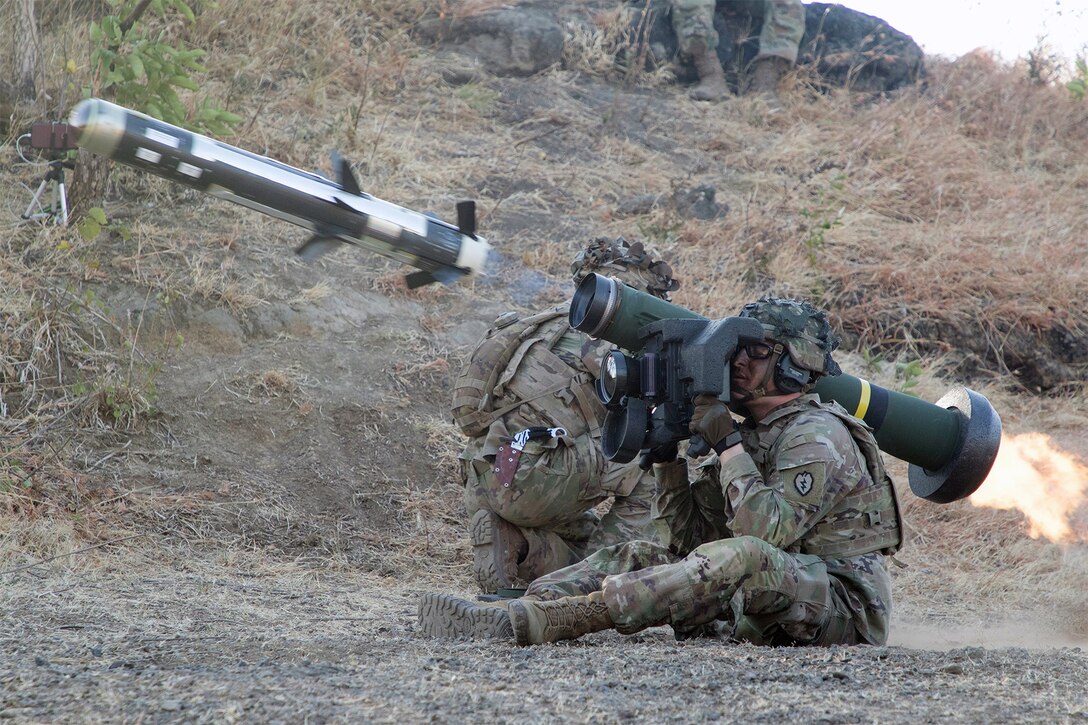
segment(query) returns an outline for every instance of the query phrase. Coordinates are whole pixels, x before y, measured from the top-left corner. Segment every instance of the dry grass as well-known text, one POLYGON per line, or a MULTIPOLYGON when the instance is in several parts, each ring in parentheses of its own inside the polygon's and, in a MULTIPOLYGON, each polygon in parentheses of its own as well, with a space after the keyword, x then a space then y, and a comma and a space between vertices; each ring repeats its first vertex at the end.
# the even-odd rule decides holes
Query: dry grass
MULTIPOLYGON (((433 3, 378 0, 361 3, 221 0, 191 27, 170 25, 169 32, 211 52, 202 92, 244 117, 233 143, 297 166, 325 171, 332 148, 352 159, 366 191, 408 206, 448 213, 459 198, 480 198, 482 225, 513 229, 496 242, 505 256, 561 278, 584 229, 645 240, 671 260, 684 284, 675 301, 709 315, 733 312, 742 301, 764 293, 808 297, 829 308, 850 338, 848 351, 881 351, 890 361, 877 370, 854 357, 855 372, 896 388, 895 361, 923 360, 927 370, 916 391, 927 400, 940 396, 968 348, 993 381, 983 390, 1019 429, 1082 426, 1083 376, 1058 387, 1067 398, 1026 395, 1007 374, 1012 345, 1046 345, 1052 334, 1088 335, 1088 285, 1084 284, 1088 206, 1084 205, 1088 103, 1073 103, 1062 88, 1031 83, 1024 68, 1001 66, 979 56, 933 64, 928 88, 879 99, 797 93, 786 114, 772 115, 746 99, 711 107, 690 103, 664 72, 630 77, 609 64, 626 27, 619 11, 571 27, 563 68, 551 70, 529 98, 496 81, 448 88, 410 31, 433 3), (666 205, 634 218, 614 215, 618 201, 641 194, 670 195, 708 179, 731 211, 718 221, 692 221, 666 205), (603 107, 585 100, 587 78, 604 79, 634 94, 603 107), (554 221, 557 227, 519 228, 510 221, 521 214, 554 221)), ((201 514, 216 501, 124 493, 113 484, 91 487, 95 466, 77 475, 70 464, 78 453, 94 465, 97 437, 139 427, 153 411, 154 355, 143 351, 139 318, 120 318, 86 292, 109 287, 139 290, 149 309, 164 317, 185 304, 215 306, 241 318, 282 293, 234 266, 241 246, 270 261, 283 247, 281 225, 217 205, 186 214, 184 229, 145 211, 201 202, 167 184, 119 170, 114 177, 110 213, 129 237, 114 229, 91 243, 63 230, 5 225, 0 260, 0 569, 127 536, 126 519, 200 543, 212 537, 201 514)), ((1073 611, 1086 567, 1082 551, 1029 540, 1015 515, 958 505, 937 507, 911 501, 912 538, 898 582, 910 602, 930 602, 936 616, 994 601, 1025 609, 1040 590, 1073 611), (938 580, 945 600, 927 590, 938 580)), ((371 542, 376 572, 423 568, 425 577, 464 576, 467 558, 454 468, 459 438, 445 420, 419 422, 445 473, 439 481, 384 481, 387 509, 401 527, 391 540, 371 542)), ((87 82, 85 66, 68 79, 61 59, 87 57, 84 19, 53 9, 45 51, 48 87, 87 82)), ((403 389, 442 382, 457 351, 430 349, 426 339, 406 333, 388 343, 422 348, 418 363, 393 371, 403 389)), ((306 376, 288 366, 237 380, 241 394, 306 401, 306 376)), ((374 290, 428 304, 475 293, 473 289, 407 291, 390 265, 366 281, 374 290)), ((266 528, 293 525, 297 512, 267 492, 252 491, 266 528)), ((439 12, 468 15, 499 4, 483 0, 437 4, 439 12)), ((35 169, 0 171, 5 185, 33 184, 35 169)), ((330 296, 328 287, 317 283, 290 301, 315 302, 330 296)), ((21 192, 2 203, 9 219, 23 210, 21 192)), ((323 565, 350 564, 333 551, 323 565)), ((243 535, 226 547, 255 545, 243 535)))

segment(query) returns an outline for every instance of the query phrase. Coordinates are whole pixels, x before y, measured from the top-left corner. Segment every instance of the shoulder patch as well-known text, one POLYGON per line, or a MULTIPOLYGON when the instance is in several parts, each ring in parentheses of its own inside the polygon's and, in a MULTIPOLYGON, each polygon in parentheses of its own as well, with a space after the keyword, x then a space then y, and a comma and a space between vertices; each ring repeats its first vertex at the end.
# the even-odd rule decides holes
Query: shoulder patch
POLYGON ((778 470, 779 481, 778 486, 787 500, 808 505, 815 505, 822 501, 827 493, 828 479, 828 466, 826 462, 820 461, 810 461, 810 462, 778 470))
POLYGON ((811 473, 807 471, 803 471, 796 474, 794 478, 793 484, 798 493, 803 497, 812 491, 814 480, 811 473))

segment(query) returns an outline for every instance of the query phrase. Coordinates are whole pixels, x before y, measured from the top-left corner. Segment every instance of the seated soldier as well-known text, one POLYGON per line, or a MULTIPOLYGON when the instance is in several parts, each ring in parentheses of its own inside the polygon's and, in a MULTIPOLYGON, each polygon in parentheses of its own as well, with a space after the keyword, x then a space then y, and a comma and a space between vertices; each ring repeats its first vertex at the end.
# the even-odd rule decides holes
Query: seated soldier
MULTIPOLYGON (((600 426, 605 412, 593 389, 603 356, 612 346, 568 327, 568 303, 530 317, 512 313, 501 315, 470 357, 454 386, 453 417, 470 439, 460 458, 474 554, 473 570, 482 593, 522 587, 538 577, 576 562, 600 548, 632 540, 656 538, 650 514, 655 487, 653 473, 607 461, 599 449, 600 426), (611 509, 601 519, 594 507, 612 497, 611 509)), ((592 272, 614 277, 634 287, 663 298, 679 287, 666 263, 653 260, 641 244, 601 238, 593 241, 576 258, 571 268, 576 282, 592 272)))
MULTIPOLYGON (((762 19, 758 53, 748 72, 748 84, 743 88, 744 92, 762 95, 772 107, 779 108, 778 86, 785 73, 796 63, 799 47, 805 31, 805 10, 801 0, 721 0, 729 13, 744 13, 762 19)), ((714 27, 716 0, 671 0, 671 18, 681 52, 691 57, 701 82, 689 93, 694 100, 719 101, 729 93, 724 72, 717 54, 719 36, 714 27)))
POLYGON ((870 429, 835 403, 825 403, 809 392, 819 376, 840 373, 830 354, 839 344, 823 312, 797 300, 765 299, 744 307, 740 315, 758 320, 765 328, 766 342, 740 346, 731 363, 731 406, 745 418, 738 429, 725 402, 712 395, 697 395, 690 428, 714 448, 718 459, 690 486, 686 462, 676 460, 676 444, 652 452, 659 485, 654 515, 670 532, 667 543, 632 542, 600 550, 579 563, 534 580, 524 598, 483 605, 445 594, 425 594, 420 605, 420 629, 431 636, 511 639, 519 645, 555 642, 610 628, 628 635, 656 625, 671 625, 678 638, 709 634, 764 645, 883 644, 887 641, 891 602, 890 579, 884 559, 901 545, 899 502, 870 429))

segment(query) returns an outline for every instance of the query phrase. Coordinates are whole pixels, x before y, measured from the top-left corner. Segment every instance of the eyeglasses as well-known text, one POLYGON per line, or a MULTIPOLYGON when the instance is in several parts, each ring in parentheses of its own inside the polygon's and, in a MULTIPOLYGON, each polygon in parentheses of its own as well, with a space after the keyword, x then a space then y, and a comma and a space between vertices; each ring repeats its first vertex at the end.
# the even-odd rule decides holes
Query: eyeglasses
POLYGON ((749 343, 738 347, 738 353, 743 350, 749 359, 754 360, 763 360, 769 358, 773 352, 773 348, 763 343, 749 343))

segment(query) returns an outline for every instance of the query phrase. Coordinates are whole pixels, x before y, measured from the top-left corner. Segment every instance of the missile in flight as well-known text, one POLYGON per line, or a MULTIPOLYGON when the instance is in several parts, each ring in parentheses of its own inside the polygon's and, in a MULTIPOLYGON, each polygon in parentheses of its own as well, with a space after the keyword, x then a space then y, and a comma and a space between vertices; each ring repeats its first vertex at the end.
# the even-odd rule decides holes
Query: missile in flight
POLYGON ((295 251, 305 260, 312 260, 346 242, 418 269, 405 278, 410 289, 436 282, 447 284, 483 270, 491 245, 476 233, 475 202, 465 201, 457 203, 457 225, 382 200, 362 191, 347 161, 334 152, 333 162, 338 178, 336 182, 164 122, 100 99, 87 99, 75 106, 69 119, 78 146, 99 155, 306 228, 314 234, 295 251))

